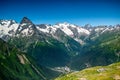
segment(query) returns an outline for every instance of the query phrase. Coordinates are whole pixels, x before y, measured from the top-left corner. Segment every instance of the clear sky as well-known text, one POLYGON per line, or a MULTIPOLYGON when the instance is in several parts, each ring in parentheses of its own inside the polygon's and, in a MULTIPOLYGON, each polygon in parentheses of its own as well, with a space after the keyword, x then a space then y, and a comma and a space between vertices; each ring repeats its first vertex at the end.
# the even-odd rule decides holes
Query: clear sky
POLYGON ((120 0, 0 0, 0 19, 13 19, 17 21, 18 22, 25 16, 27 17, 35 23, 38 24, 44 23, 47 24, 54 24, 60 22, 68 22, 79 25, 84 25, 90 23, 88 24, 95 25, 103 25, 105 24, 110 25, 114 25, 119 23, 120 25, 120 0))

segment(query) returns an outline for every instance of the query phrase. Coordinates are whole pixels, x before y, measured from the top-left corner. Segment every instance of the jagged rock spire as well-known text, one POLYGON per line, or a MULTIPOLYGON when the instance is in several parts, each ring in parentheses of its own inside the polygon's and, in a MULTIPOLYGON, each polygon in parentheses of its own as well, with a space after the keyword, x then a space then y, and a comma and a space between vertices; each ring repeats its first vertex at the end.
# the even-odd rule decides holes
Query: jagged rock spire
POLYGON ((25 23, 29 24, 33 24, 31 20, 26 17, 23 17, 23 18, 20 23, 20 24, 25 23))
POLYGON ((20 23, 16 32, 16 34, 22 34, 20 33, 28 35, 31 34, 35 33, 37 30, 36 31, 36 27, 32 22, 32 21, 26 17, 23 17, 23 18, 20 23))

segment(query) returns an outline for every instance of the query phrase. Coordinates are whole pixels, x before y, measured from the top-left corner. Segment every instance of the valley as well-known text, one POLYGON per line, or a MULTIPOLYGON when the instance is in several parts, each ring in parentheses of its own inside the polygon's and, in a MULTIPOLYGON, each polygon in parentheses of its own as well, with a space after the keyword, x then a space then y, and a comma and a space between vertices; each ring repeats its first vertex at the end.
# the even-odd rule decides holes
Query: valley
POLYGON ((119 66, 120 56, 120 26, 119 24, 112 26, 106 25, 92 26, 88 24, 82 27, 74 24, 66 23, 68 22, 53 24, 55 25, 47 24, 34 24, 31 20, 26 17, 25 17, 20 21, 22 22, 18 23, 14 20, 0 20, 0 71, 0 80, 32 80, 54 80, 52 79, 59 80, 78 80, 79 77, 80 79, 81 80, 99 80, 92 77, 96 75, 96 77, 105 75, 107 76, 100 79, 101 80, 106 80, 115 79, 117 75, 119 78, 120 74, 119 72, 116 72, 120 69, 116 67, 119 66), (103 74, 99 75, 97 71, 98 69, 102 70, 105 69, 103 74), (95 75, 90 74, 95 71, 95 75), (109 65, 112 64, 112 66, 106 66, 109 65), (62 77, 61 76, 61 75, 66 75, 62 77), (99 67, 94 67, 96 66, 101 66, 99 67), (109 71, 113 71, 113 73, 111 72, 109 71), (117 73, 114 75, 112 74, 117 73), (108 76, 113 76, 111 77, 108 76))

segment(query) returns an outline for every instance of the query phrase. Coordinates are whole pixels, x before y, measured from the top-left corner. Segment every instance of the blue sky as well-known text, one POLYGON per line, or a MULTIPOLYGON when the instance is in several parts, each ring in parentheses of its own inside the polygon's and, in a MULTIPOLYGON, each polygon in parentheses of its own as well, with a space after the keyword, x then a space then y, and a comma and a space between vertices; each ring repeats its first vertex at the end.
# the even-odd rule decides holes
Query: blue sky
POLYGON ((0 0, 0 19, 13 19, 17 21, 18 22, 25 16, 27 17, 35 23, 38 24, 44 23, 47 24, 54 24, 60 22, 68 22, 79 25, 84 25, 90 23, 88 24, 95 25, 114 25, 120 23, 120 0, 0 0))

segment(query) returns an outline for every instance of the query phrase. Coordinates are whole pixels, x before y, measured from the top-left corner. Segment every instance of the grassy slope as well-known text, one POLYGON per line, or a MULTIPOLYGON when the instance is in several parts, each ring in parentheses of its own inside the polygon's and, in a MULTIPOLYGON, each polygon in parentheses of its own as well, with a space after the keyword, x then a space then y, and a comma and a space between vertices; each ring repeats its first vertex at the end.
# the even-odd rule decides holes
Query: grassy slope
POLYGON ((45 79, 45 78, 41 69, 36 66, 34 61, 31 59, 33 58, 31 58, 24 53, 20 52, 19 50, 14 47, 7 44, 7 43, 0 39, 0 80, 41 80, 45 79), (20 61, 20 57, 19 59, 18 55, 20 56, 24 55, 27 59, 23 58, 23 62, 24 62, 26 63, 21 63, 20 61), (27 60, 28 58, 28 62, 27 60))
POLYGON ((116 63, 115 63, 108 66, 100 66, 89 68, 83 70, 78 72, 74 72, 66 75, 65 76, 61 76, 55 79, 56 80, 120 80, 120 62, 116 63))

